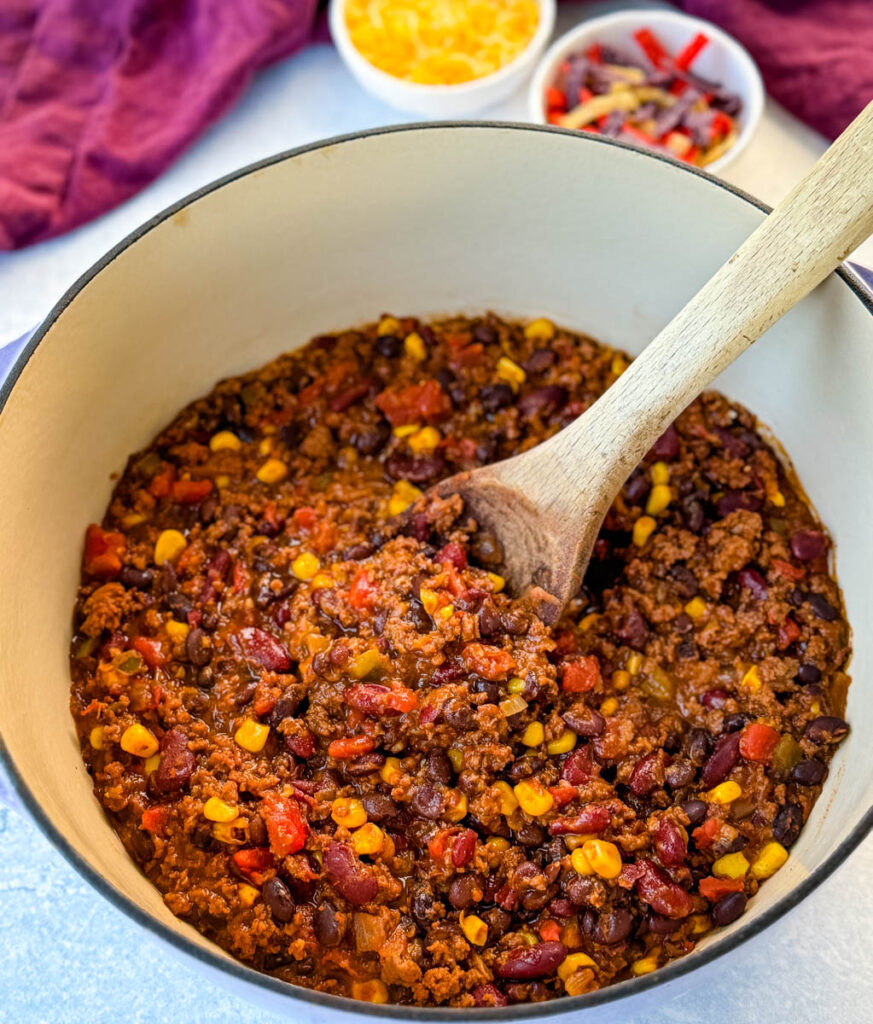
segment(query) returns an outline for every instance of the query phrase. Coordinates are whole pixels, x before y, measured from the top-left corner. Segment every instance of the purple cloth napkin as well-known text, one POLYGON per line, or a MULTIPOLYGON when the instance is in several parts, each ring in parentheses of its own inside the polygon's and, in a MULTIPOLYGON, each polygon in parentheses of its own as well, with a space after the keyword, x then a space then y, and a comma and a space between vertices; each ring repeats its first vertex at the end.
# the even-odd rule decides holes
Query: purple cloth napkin
POLYGON ((873 0, 674 0, 688 13, 715 22, 744 45, 760 67, 768 92, 796 116, 829 138, 836 138, 865 105, 873 99, 873 0))

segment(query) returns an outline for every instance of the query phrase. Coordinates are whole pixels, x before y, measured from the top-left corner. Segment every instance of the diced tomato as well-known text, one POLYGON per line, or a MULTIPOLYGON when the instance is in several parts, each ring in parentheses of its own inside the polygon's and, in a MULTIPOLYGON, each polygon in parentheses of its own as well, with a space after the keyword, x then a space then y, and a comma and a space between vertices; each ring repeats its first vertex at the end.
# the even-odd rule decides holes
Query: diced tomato
POLYGON ((443 547, 438 553, 436 557, 437 562, 442 563, 446 562, 452 565, 456 569, 460 571, 467 567, 467 558, 466 553, 461 545, 456 542, 450 542, 443 547))
POLYGON ((582 656, 575 660, 564 664, 561 671, 561 686, 564 691, 573 693, 590 691, 600 686, 602 681, 599 663, 594 656, 582 656))
POLYGON ((556 921, 552 919, 548 919, 540 924, 539 929, 540 938, 545 942, 555 942, 560 941, 561 933, 560 927, 556 921))
POLYGON ((174 502, 182 504, 196 504, 200 502, 212 491, 213 485, 211 480, 206 479, 198 480, 177 480, 172 483, 171 491, 174 502))
POLYGON ((439 422, 451 415, 452 407, 450 398, 435 379, 429 379, 418 385, 413 385, 400 389, 387 389, 376 396, 376 404, 394 427, 418 422, 433 423, 439 422))
POLYGON ((587 50, 585 55, 588 60, 594 63, 598 64, 602 63, 602 49, 601 44, 592 44, 587 50))
POLYGON ((337 528, 335 524, 326 520, 320 520, 315 526, 310 534, 310 541, 312 549, 319 554, 325 554, 334 549, 338 536, 337 528))
POLYGON ((712 847, 721 829, 721 822, 716 818, 710 818, 692 832, 692 837, 698 849, 704 850, 712 847))
POLYGON ((349 587, 348 596, 349 603, 356 609, 362 609, 372 607, 375 603, 379 592, 371 573, 366 569, 359 569, 349 587))
POLYGON ((164 837, 168 816, 168 808, 163 805, 160 805, 148 808, 142 813, 141 826, 144 830, 156 835, 164 837))
POLYGON ((547 105, 553 108, 567 109, 567 101, 564 92, 560 89, 554 86, 549 86, 546 90, 545 96, 547 105))
POLYGON ((292 516, 293 523, 298 527, 305 530, 311 530, 317 523, 318 517, 315 509, 307 506, 302 506, 295 510, 292 516))
POLYGON ((780 739, 780 733, 775 729, 763 723, 750 723, 742 729, 739 746, 740 754, 747 760, 763 763, 769 763, 774 750, 780 739))
POLYGON ((799 638, 800 634, 800 628, 793 618, 789 615, 779 627, 777 634, 777 647, 781 651, 787 648, 799 638))
POLYGON ((445 855, 450 837, 455 833, 456 829, 449 828, 440 830, 433 835, 428 842, 428 851, 429 855, 432 860, 441 860, 445 855))
POLYGON ((559 785, 548 787, 549 791, 553 798, 557 808, 563 807, 574 799, 578 794, 578 790, 574 786, 562 781, 559 785))
POLYGON ((265 697, 254 701, 253 705, 253 709, 255 716, 262 717, 272 711, 276 703, 276 698, 272 697, 265 697))
POLYGON ((345 737, 331 741, 328 747, 329 756, 339 760, 350 759, 362 754, 367 753, 373 749, 375 744, 372 738, 367 736, 356 736, 354 737, 345 737))
POLYGON ((733 123, 729 117, 721 111, 716 111, 714 115, 710 128, 711 132, 711 138, 713 141, 728 134, 733 129, 733 123))
POLYGON ((159 641, 141 636, 134 638, 132 644, 133 648, 141 655, 148 666, 153 669, 165 665, 166 659, 161 645, 159 641))
POLYGON ((122 567, 121 557, 126 545, 125 537, 122 533, 106 531, 96 524, 90 524, 86 531, 83 566, 85 573, 104 579, 111 579, 119 573, 122 567))
POLYGON ((700 895, 711 902, 716 902, 726 895, 743 890, 744 884, 742 879, 705 877, 697 884, 700 895))
POLYGON ((269 837, 271 849, 276 856, 282 858, 303 849, 308 831, 308 826, 300 811, 299 806, 294 799, 281 796, 271 791, 265 794, 262 801, 262 810, 269 837))
POLYGON ((149 492, 156 498, 163 498, 169 496, 175 476, 176 471, 174 466, 170 465, 161 472, 155 475, 151 480, 148 487, 149 492))
POLYGON ((773 568, 781 575, 787 579, 798 581, 804 578, 805 574, 805 569, 794 565, 788 562, 774 558, 772 561, 773 568))
POLYGON ((235 865, 242 873, 257 885, 262 885, 266 880, 266 873, 273 865, 273 857, 269 849, 265 847, 238 850, 232 856, 235 865))
POLYGON ((467 645, 462 652, 462 657, 468 669, 485 679, 491 681, 497 681, 503 679, 516 669, 515 662, 511 654, 501 648, 489 646, 481 643, 474 642, 467 645))

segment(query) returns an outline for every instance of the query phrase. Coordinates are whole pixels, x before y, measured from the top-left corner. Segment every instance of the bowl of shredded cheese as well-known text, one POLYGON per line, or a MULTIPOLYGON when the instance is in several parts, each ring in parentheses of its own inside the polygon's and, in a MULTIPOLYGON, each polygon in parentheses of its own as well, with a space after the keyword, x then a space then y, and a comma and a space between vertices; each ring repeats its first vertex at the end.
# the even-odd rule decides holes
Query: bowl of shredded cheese
POLYGON ((462 116, 478 112, 512 94, 530 74, 553 32, 556 0, 330 0, 330 26, 332 37, 345 64, 364 88, 395 108, 436 117, 462 116))

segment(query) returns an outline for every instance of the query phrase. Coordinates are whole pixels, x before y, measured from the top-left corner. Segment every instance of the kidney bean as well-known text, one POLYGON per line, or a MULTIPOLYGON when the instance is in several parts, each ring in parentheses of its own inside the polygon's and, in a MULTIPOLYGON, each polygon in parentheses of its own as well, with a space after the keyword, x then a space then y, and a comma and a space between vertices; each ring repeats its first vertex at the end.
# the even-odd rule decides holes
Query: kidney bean
POLYGON ((548 909, 549 914, 554 917, 563 919, 571 917, 576 913, 575 907, 569 899, 561 897, 555 899, 549 904, 548 909))
POLYGON ((551 416, 565 405, 568 397, 566 389, 557 385, 549 385, 544 387, 527 392, 518 401, 517 406, 522 416, 530 418, 537 414, 544 418, 551 416))
POLYGON ((823 555, 826 549, 826 538, 822 532, 815 530, 801 529, 792 534, 790 541, 791 553, 801 561, 813 561, 823 555))
POLYGON ((415 483, 427 483, 433 481, 442 474, 445 468, 445 460, 441 454, 437 452, 418 454, 414 454, 404 451, 396 451, 391 453, 385 463, 385 471, 389 477, 395 480, 403 479, 415 483))
POLYGON ((353 447, 359 454, 372 456, 381 451, 391 437, 391 428, 386 420, 382 419, 377 422, 358 426, 352 434, 350 440, 353 447))
POLYGON ((747 897, 742 891, 725 895, 713 905, 711 912, 713 924, 717 926, 726 926, 739 918, 746 911, 747 897))
POLYGON ((455 877, 449 889, 448 898, 451 905, 458 910, 464 910, 482 899, 483 891, 481 880, 472 874, 468 874, 455 877))
POLYGON ((784 805, 777 815, 773 825, 774 838, 787 849, 791 847, 798 837, 803 824, 803 814, 802 807, 795 802, 784 805))
POLYGON ((357 859, 350 847, 345 844, 334 841, 329 845, 324 857, 324 866, 329 880, 344 899, 353 906, 360 906, 375 898, 378 891, 378 881, 373 875, 369 874, 357 859))
POLYGON ((768 589, 765 581, 761 573, 752 568, 745 568, 738 573, 738 581, 740 586, 748 590, 758 600, 765 600, 768 593, 768 589))
POLYGON ((742 440, 726 428, 722 427, 716 426, 713 431, 720 439, 725 450, 734 458, 742 459, 749 454, 749 446, 742 440))
POLYGON ((651 489, 650 479, 644 470, 638 468, 629 478, 624 486, 624 493, 627 500, 632 504, 640 504, 651 489))
POLYGON ((348 762, 345 766, 345 772, 349 775, 356 778, 365 776, 379 770, 385 763, 386 759, 384 755, 376 751, 371 752, 360 755, 348 762))
POLYGON ((274 918, 280 922, 286 923, 292 920, 295 912, 295 904, 288 887, 279 877, 272 877, 265 882, 262 888, 262 894, 264 901, 274 918))
POLYGON ((291 666, 291 659, 286 650, 278 640, 270 634, 256 627, 243 627, 235 636, 245 658, 256 663, 269 670, 282 673, 290 671, 291 666))
POLYGON ((707 691, 701 696, 700 701, 703 706, 709 710, 722 710, 729 695, 723 689, 715 688, 707 691))
POLYGON ((435 787, 428 785, 422 785, 414 792, 411 803, 412 810, 420 816, 432 820, 438 819, 442 813, 443 805, 443 796, 435 787))
POLYGON ((158 792, 165 793, 178 792, 186 786, 197 765, 195 756, 188 748, 188 737, 178 729, 172 729, 164 734, 160 742, 161 757, 157 768, 152 777, 152 784, 158 792))
POLYGON ((678 455, 679 447, 679 438, 678 433, 674 424, 670 424, 654 444, 649 454, 657 459, 668 460, 674 459, 678 455))
POLYGON ((706 816, 707 810, 707 805, 704 801, 697 799, 693 799, 682 803, 682 809, 688 817, 691 825, 697 825, 703 822, 706 816))
POLYGON ((510 385, 502 384, 489 385, 482 388, 479 393, 479 399, 485 412, 492 414, 513 404, 514 395, 510 385))
POLYGON ((602 913, 598 916, 592 935, 594 941, 603 945, 613 945, 625 941, 629 936, 633 928, 634 920, 632 913, 626 909, 618 907, 602 913))
POLYGON ((826 766, 821 762, 815 759, 808 759, 801 761, 795 765, 792 771, 792 778, 796 783, 806 786, 812 786, 820 784, 824 779, 826 772, 826 766))
POLYGON ((837 743, 849 733, 849 726, 845 721, 835 716, 819 716, 807 725, 805 735, 812 742, 818 744, 837 743))
POLYGON ((665 780, 665 768, 663 751, 657 750, 645 756, 635 763, 628 783, 631 792, 638 796, 647 796, 656 789, 662 787, 665 780))
POLYGON ((813 684, 818 683, 821 679, 822 674, 818 667, 811 663, 807 663, 801 665, 798 671, 796 678, 801 684, 813 684))
POLYGON ((464 829, 452 839, 451 850, 452 862, 456 868, 463 867, 472 860, 475 853, 477 838, 476 833, 470 829, 464 829))
POLYGON ((719 516, 723 518, 737 510, 744 510, 752 512, 759 512, 763 505, 763 498, 759 495, 752 492, 737 490, 729 490, 718 500, 717 507, 719 516))
POLYGON ((731 732, 718 740, 711 756, 706 760, 701 773, 701 782, 704 788, 709 788, 725 780, 739 760, 739 754, 740 732, 731 732))
POLYGON ((475 988, 471 994, 477 1007, 503 1007, 509 1004, 507 997, 492 983, 488 982, 475 988))
POLYGON ((562 768, 561 777, 572 785, 583 785, 600 774, 600 768, 593 759, 587 746, 579 746, 567 755, 562 768))
POLYGON ((576 703, 561 716, 570 729, 578 735, 589 738, 598 736, 603 732, 605 725, 605 719, 600 712, 583 703, 576 703))
POLYGON ((320 904, 314 913, 313 924, 317 939, 322 946, 329 947, 337 946, 342 941, 345 931, 345 923, 340 917, 335 907, 330 902, 320 904))
POLYGON ((679 827, 669 819, 663 818, 660 822, 655 837, 655 849, 662 864, 668 867, 677 867, 684 863, 687 852, 687 841, 679 827))
POLYGON ((571 816, 556 819, 549 825, 549 832, 554 836, 577 834, 599 833, 603 831, 610 825, 611 815, 607 807, 597 804, 588 804, 571 816))
POLYGON ((816 617, 825 621, 835 621, 840 615, 834 606, 822 595, 817 593, 810 593, 807 598, 810 608, 816 617))
POLYGON ((315 747, 315 739, 313 735, 309 730, 284 735, 284 742, 288 751, 295 756, 302 759, 306 759, 313 754, 315 747))
POLYGON ((524 364, 525 371, 530 375, 540 373, 552 366, 557 356, 553 350, 545 348, 541 348, 535 350, 524 364))
POLYGON ((682 887, 672 881, 665 871, 649 860, 641 861, 643 872, 636 882, 637 894, 657 913, 672 919, 678 919, 688 916, 693 908, 692 898, 682 887))
POLYGON ((499 978, 523 981, 547 976, 553 974, 566 957, 567 951, 562 942, 541 942, 535 945, 513 948, 496 964, 495 972, 499 978))

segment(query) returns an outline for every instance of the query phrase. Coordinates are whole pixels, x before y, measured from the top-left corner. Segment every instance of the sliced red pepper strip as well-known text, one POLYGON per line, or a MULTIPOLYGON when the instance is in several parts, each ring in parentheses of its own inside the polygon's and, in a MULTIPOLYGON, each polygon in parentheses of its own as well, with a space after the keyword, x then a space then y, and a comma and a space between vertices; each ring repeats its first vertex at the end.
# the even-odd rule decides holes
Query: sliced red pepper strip
POLYGON ((676 68, 683 71, 687 71, 700 52, 708 45, 709 39, 704 33, 697 33, 694 37, 679 53, 676 57, 674 63, 676 68))
POLYGON ((645 27, 638 30, 634 33, 634 38, 648 58, 656 67, 660 67, 669 61, 669 55, 667 51, 650 29, 645 27))
POLYGON ((345 737, 331 741, 328 747, 329 756, 339 760, 350 759, 369 752, 374 748, 374 740, 368 736, 356 736, 354 737, 345 737))

